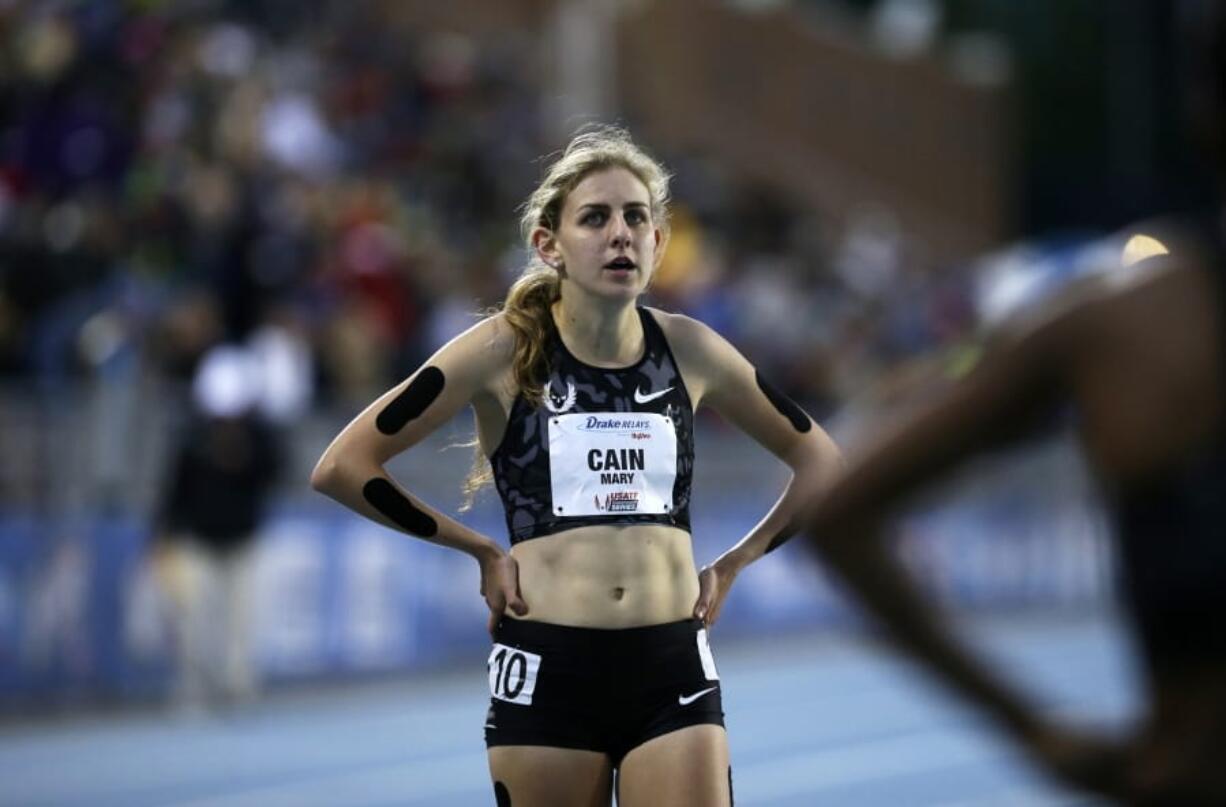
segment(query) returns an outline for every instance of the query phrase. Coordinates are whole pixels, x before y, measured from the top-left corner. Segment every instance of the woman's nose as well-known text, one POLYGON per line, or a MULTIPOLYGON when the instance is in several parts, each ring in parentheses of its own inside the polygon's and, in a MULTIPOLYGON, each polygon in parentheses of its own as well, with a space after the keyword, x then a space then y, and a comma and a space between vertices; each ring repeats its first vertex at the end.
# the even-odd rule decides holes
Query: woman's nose
POLYGON ((623 219, 619 217, 615 217, 612 222, 611 242, 614 247, 624 247, 629 245, 630 241, 630 228, 623 219))

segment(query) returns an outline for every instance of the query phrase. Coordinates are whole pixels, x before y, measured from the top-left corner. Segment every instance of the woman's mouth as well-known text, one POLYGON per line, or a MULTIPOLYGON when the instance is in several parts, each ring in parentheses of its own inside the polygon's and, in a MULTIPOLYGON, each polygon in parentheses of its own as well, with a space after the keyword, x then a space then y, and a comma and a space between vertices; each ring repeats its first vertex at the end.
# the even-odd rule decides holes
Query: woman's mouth
POLYGON ((636 264, 628 258, 624 257, 619 257, 605 264, 603 268, 617 274, 629 274, 637 269, 636 264))

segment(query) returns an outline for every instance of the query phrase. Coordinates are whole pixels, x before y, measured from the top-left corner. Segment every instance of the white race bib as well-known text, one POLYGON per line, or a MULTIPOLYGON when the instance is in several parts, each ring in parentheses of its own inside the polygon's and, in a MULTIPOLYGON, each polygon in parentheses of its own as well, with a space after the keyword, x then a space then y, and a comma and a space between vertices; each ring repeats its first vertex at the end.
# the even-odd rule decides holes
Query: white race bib
POLYGON ((672 421, 662 414, 638 412, 602 412, 550 415, 548 425, 552 501, 554 514, 560 517, 629 514, 663 514, 672 512, 677 452, 676 435, 672 421))
POLYGON ((494 644, 487 662, 487 668, 491 695, 495 698, 509 702, 524 705, 531 705, 542 659, 540 655, 501 644, 494 644))

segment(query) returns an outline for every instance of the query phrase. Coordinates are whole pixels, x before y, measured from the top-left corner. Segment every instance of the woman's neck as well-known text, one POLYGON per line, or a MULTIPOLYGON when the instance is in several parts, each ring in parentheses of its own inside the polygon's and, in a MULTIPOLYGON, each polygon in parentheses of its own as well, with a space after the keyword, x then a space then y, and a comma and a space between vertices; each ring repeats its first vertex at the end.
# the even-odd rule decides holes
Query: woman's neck
POLYGON ((645 337, 634 303, 601 306, 589 304, 584 300, 576 300, 573 295, 564 295, 552 308, 555 323, 568 350, 583 362, 599 366, 619 367, 634 364, 643 354, 645 337))

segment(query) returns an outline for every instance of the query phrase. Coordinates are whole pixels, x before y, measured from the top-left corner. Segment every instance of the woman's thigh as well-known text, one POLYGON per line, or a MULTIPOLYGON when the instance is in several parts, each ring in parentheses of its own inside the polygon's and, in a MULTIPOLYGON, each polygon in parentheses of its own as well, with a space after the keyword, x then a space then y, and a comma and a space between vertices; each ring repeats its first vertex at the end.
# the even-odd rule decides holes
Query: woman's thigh
POLYGON ((612 792, 612 766, 608 755, 594 751, 536 746, 496 746, 488 749, 488 760, 496 798, 496 807, 610 807, 612 792))
POLYGON ((618 773, 618 807, 651 807, 656 804, 672 807, 731 807, 732 802, 730 766, 726 732, 722 726, 705 724, 686 727, 652 739, 630 751, 623 760, 618 773))

